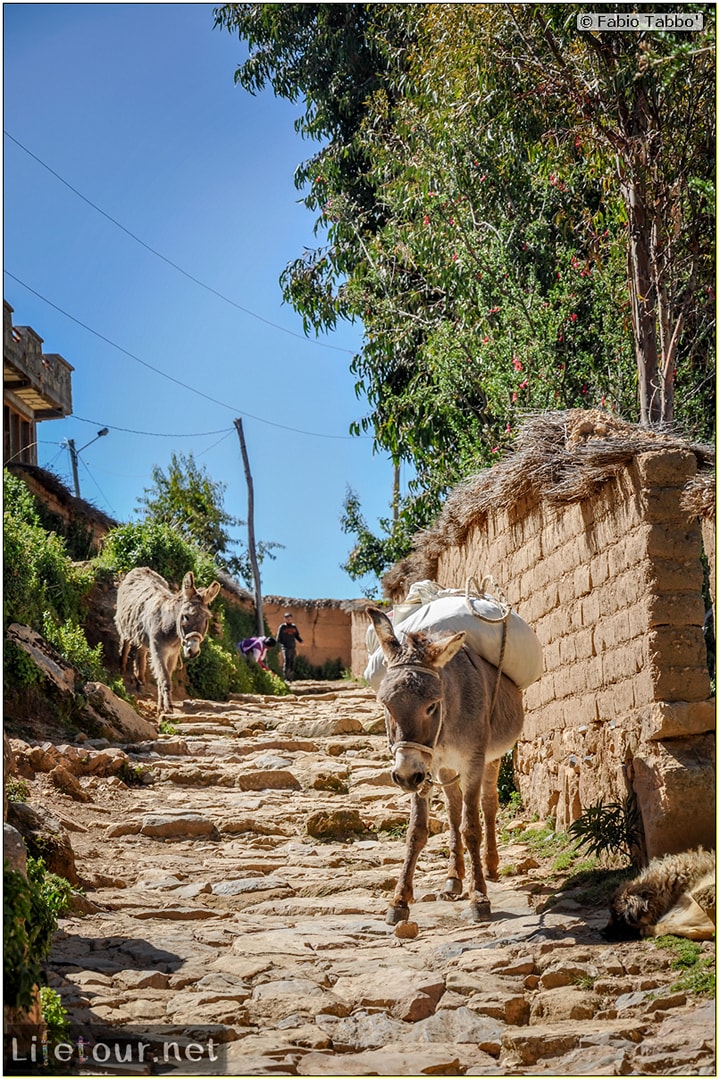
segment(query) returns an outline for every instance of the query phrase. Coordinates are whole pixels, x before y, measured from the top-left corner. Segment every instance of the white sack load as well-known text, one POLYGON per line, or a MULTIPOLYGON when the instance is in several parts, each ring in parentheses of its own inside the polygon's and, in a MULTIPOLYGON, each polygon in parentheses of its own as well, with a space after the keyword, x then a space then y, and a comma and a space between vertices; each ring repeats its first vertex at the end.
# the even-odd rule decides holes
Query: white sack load
MULTIPOLYGON (((461 592, 449 591, 421 606, 413 605, 413 613, 395 624, 396 637, 402 642, 406 634, 420 630, 439 632, 465 632, 467 646, 496 666, 499 662, 503 629, 502 618, 505 609, 492 596, 468 597, 461 592)), ((540 677, 543 670, 542 648, 534 630, 512 610, 508 619, 508 631, 502 670, 522 691, 540 677)), ((364 673, 365 678, 376 692, 386 671, 385 659, 381 648, 375 648, 364 673)))

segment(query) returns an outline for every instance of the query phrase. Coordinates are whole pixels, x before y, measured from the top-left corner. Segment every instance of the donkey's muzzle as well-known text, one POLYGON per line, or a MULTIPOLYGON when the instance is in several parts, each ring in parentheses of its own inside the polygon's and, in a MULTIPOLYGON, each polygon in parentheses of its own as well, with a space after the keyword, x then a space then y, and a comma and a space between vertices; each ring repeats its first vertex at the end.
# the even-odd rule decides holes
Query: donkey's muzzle
POLYGON ((391 748, 394 752, 394 766, 391 772, 391 780, 406 792, 417 793, 432 780, 431 772, 432 750, 422 744, 405 741, 394 744, 391 748))
POLYGON ((424 771, 417 771, 409 775, 403 775, 394 770, 391 774, 391 778, 393 782, 404 790, 413 793, 419 789, 425 780, 429 778, 429 774, 424 771))
POLYGON ((182 649, 184 658, 189 659, 193 658, 199 655, 201 643, 202 639, 198 636, 191 636, 183 639, 182 644, 182 649))

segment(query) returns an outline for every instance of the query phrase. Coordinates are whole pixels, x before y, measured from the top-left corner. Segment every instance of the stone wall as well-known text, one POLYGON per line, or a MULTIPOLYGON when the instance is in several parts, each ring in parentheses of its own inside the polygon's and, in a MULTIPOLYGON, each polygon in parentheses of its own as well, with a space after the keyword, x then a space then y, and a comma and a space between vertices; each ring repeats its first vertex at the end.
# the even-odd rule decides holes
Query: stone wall
POLYGON ((528 494, 509 508, 489 513, 467 531, 462 543, 450 544, 438 554, 433 577, 445 587, 464 587, 467 577, 491 574, 518 612, 534 628, 543 645, 545 670, 541 679, 525 691, 526 727, 517 748, 516 773, 524 804, 542 818, 554 815, 559 829, 565 829, 589 804, 619 800, 635 790, 643 823, 647 857, 702 844, 714 847, 714 739, 715 715, 704 648, 700 523, 681 508, 682 489, 698 468, 694 452, 677 449, 660 449, 638 455, 582 501, 559 503, 528 494))
POLYGON ((9 466, 10 471, 21 478, 33 495, 46 507, 47 511, 61 520, 65 528, 80 523, 87 531, 91 546, 94 550, 98 549, 107 533, 119 523, 84 499, 75 497, 54 474, 38 466, 23 464, 14 464, 9 466))
POLYGON ((369 601, 358 605, 351 613, 351 639, 352 647, 351 668, 353 676, 361 679, 368 662, 368 652, 366 644, 366 637, 368 629, 371 624, 366 611, 367 607, 372 606, 369 601))

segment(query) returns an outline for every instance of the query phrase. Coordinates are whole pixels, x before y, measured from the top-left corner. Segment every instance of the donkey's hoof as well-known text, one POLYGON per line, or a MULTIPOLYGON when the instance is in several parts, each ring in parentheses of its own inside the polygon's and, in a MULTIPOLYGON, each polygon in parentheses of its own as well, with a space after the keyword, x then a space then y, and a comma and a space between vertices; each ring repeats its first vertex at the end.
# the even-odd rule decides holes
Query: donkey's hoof
POLYGON ((409 919, 409 907, 405 906, 394 906, 389 908, 386 914, 386 923, 392 926, 409 919))
POLYGON ((446 896, 451 897, 458 897, 462 894, 463 888, 462 882, 459 878, 449 877, 446 881, 444 889, 446 896))
POLYGON ((470 905, 470 909, 472 921, 477 922, 486 922, 491 920, 491 908, 489 900, 485 897, 473 900, 470 905))

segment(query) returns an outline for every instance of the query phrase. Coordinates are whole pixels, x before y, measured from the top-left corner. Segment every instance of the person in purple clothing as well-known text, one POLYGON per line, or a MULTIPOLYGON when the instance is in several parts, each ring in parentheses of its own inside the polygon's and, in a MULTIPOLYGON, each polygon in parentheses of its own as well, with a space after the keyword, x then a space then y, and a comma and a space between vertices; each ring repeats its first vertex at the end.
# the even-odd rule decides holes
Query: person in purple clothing
POLYGON ((270 670, 265 661, 267 650, 276 644, 276 640, 271 636, 265 637, 250 637, 238 643, 237 647, 240 652, 247 657, 253 659, 266 671, 270 670))

